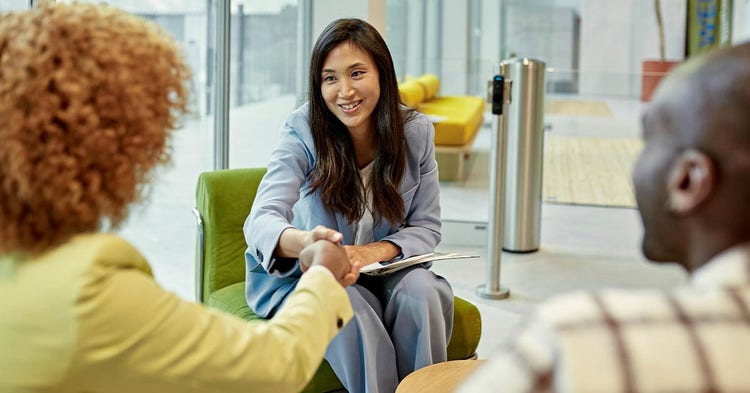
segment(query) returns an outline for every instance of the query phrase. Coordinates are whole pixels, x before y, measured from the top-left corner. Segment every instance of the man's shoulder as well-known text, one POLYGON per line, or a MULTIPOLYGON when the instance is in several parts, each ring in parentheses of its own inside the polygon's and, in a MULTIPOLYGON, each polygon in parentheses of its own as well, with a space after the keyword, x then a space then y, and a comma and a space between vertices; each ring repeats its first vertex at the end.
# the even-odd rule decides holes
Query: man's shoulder
POLYGON ((538 310, 538 316, 560 329, 571 329, 588 325, 610 323, 617 321, 639 320, 644 318, 660 316, 669 311, 671 295, 669 291, 657 289, 608 289, 597 291, 579 291, 555 297, 543 303, 538 310))
POLYGON ((717 288, 703 289, 685 285, 670 290, 662 289, 610 289, 591 292, 581 291, 555 297, 541 304, 537 310, 536 317, 557 331, 566 331, 589 330, 600 326, 618 329, 630 326, 679 325, 687 321, 698 323, 730 317, 740 317, 741 311, 736 299, 750 299, 750 287, 717 288))
POLYGON ((748 385, 742 365, 746 355, 737 353, 738 343, 750 341, 750 325, 746 316, 746 299, 750 299, 750 288, 726 287, 702 288, 686 285, 669 290, 651 289, 614 289, 595 292, 582 292, 556 297, 544 303, 538 308, 537 317, 525 330, 528 334, 519 340, 519 344, 526 352, 534 354, 538 348, 552 352, 549 358, 556 361, 555 370, 564 372, 555 377, 557 382, 567 385, 570 391, 605 391, 622 390, 627 384, 642 386, 661 386, 656 391, 699 391, 706 376, 706 370, 724 370, 714 376, 718 384, 731 391, 748 391, 748 385), (659 371, 682 369, 684 373, 667 373, 659 371), (591 369, 601 370, 596 374, 589 373, 591 369))

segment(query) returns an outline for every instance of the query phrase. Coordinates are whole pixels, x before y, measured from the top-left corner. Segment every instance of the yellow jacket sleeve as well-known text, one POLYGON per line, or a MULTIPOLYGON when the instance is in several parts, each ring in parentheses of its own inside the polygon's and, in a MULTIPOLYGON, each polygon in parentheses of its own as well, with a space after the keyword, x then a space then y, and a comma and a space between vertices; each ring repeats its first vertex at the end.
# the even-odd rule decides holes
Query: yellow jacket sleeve
POLYGON ((103 247, 82 288, 75 312, 79 321, 78 355, 72 371, 78 381, 85 381, 83 388, 96 391, 131 392, 292 392, 301 390, 312 377, 321 362, 329 342, 353 315, 345 290, 325 271, 311 271, 304 275, 282 309, 272 320, 247 322, 233 316, 210 310, 199 304, 185 301, 159 287, 150 275, 145 260, 133 247, 119 238, 112 237, 107 247, 103 247))

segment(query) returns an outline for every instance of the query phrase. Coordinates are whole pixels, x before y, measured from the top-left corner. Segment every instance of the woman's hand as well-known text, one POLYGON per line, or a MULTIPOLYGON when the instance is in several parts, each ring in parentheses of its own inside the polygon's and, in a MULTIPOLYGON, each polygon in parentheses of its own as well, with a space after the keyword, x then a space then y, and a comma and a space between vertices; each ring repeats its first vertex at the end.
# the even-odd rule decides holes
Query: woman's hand
POLYGON ((386 241, 380 241, 378 242, 371 243, 364 245, 350 245, 344 246, 348 257, 351 263, 358 263, 363 266, 382 261, 388 261, 400 254, 400 249, 393 243, 386 241))

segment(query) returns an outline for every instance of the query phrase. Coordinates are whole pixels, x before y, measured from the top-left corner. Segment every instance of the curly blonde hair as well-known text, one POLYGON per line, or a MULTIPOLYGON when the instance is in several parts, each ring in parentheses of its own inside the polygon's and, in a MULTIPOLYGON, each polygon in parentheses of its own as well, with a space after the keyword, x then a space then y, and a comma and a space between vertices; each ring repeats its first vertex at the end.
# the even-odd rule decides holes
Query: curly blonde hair
POLYGON ((0 15, 0 253, 17 252, 35 254, 60 244, 76 234, 97 230, 104 221, 115 227, 127 216, 129 205, 140 199, 153 167, 170 162, 170 136, 186 110, 190 72, 172 39, 155 24, 108 6, 96 4, 50 4, 27 11, 0 15))

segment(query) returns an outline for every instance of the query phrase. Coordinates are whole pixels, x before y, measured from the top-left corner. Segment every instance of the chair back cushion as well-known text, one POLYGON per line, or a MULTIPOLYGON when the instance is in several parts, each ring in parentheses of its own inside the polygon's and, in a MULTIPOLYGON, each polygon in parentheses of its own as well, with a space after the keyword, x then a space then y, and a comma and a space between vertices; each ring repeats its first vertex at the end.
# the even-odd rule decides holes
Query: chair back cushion
POLYGON ((196 205, 201 215, 203 223, 203 298, 198 301, 205 301, 211 293, 232 284, 245 281, 245 267, 244 252, 246 248, 243 231, 243 224, 251 209, 260 181, 266 172, 266 168, 242 168, 205 172, 199 176, 196 193, 196 205))

